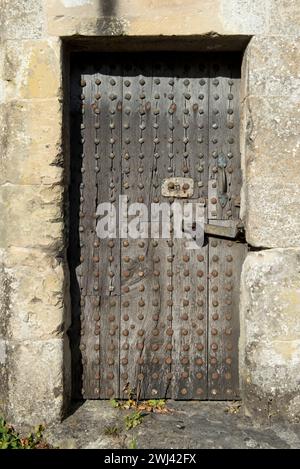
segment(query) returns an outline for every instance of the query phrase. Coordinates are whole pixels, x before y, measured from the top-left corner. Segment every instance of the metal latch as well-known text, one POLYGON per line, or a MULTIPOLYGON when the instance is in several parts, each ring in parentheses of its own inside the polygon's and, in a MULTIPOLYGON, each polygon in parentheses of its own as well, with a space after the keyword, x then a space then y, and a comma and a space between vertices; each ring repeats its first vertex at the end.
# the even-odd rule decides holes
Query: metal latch
POLYGON ((176 177, 173 177, 162 180, 161 192, 162 196, 167 197, 188 198, 193 196, 194 188, 194 181, 192 178, 176 177))
POLYGON ((244 230, 244 227, 241 221, 236 222, 229 225, 225 226, 227 225, 221 226, 223 225, 209 224, 205 223, 204 226, 204 233, 208 235, 212 235, 226 238, 230 238, 235 239, 239 235, 243 234, 244 230))
MULTIPOLYGON (((203 228, 204 234, 209 235, 216 236, 224 238, 236 239, 240 234, 240 236, 244 234, 244 227, 241 221, 236 221, 229 224, 224 225, 220 224, 212 224, 204 223, 203 228)), ((196 231, 196 223, 192 223, 191 227, 191 231, 187 226, 186 228, 183 220, 182 222, 182 231, 185 232, 190 231, 188 232, 192 233, 196 231)))

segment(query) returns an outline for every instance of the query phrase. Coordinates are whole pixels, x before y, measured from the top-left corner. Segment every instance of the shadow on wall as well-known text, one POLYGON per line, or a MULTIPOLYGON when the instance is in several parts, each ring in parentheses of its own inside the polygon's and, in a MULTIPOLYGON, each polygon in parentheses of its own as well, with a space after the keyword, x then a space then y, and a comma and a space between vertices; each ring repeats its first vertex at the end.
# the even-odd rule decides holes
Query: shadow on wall
POLYGON ((116 17, 117 15, 117 8, 118 0, 99 0, 99 6, 103 16, 106 17, 116 17))
POLYGON ((98 0, 98 7, 99 15, 102 20, 98 22, 99 30, 99 35, 104 36, 119 36, 124 34, 124 22, 118 16, 119 0, 98 0))

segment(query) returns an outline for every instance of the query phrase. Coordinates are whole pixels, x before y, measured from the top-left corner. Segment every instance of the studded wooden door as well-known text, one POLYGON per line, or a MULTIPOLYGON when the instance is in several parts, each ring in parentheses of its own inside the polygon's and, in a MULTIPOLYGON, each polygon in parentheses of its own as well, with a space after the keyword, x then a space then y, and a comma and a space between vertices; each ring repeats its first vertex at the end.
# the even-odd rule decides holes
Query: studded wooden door
MULTIPOLYGON (((71 203, 77 196, 79 209, 78 236, 73 233, 72 258, 75 263, 79 295, 81 310, 81 329, 82 393, 85 398, 125 398, 131 390, 140 398, 211 399, 234 399, 238 397, 239 278, 246 246, 236 234, 235 228, 239 220, 239 207, 241 180, 239 144, 239 57, 232 55, 215 56, 196 54, 146 54, 115 54, 94 56, 81 62, 77 59, 73 71, 71 102, 72 115, 71 124, 73 173, 71 203), (168 239, 146 237, 135 239, 124 238, 99 239, 96 232, 97 208, 101 202, 111 202, 118 207, 120 194, 128 197, 128 206, 135 201, 148 205, 166 201, 171 208, 175 197, 162 196, 162 182, 173 177, 192 179, 194 184, 192 198, 205 206, 205 243, 198 250, 186 250, 184 239, 175 239, 172 230, 168 239), (82 145, 78 145, 78 128, 80 124, 82 145), (81 259, 76 259, 79 243, 81 259)), ((183 205, 191 200, 176 198, 183 205)))

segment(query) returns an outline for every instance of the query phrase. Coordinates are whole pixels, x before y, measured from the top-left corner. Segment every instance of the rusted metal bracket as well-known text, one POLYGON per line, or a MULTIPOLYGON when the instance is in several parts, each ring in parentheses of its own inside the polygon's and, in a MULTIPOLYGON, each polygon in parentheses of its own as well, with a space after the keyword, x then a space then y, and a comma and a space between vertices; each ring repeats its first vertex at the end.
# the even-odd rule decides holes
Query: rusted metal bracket
POLYGON ((161 189, 162 196, 166 197, 185 198, 189 198, 193 196, 194 188, 194 181, 192 178, 178 177, 172 177, 163 180, 162 184, 161 189))
MULTIPOLYGON (((204 223, 203 228, 204 234, 214 236, 225 238, 235 239, 239 236, 244 236, 244 228, 243 224, 239 219, 239 221, 224 225, 225 224, 214 224, 204 223)), ((184 226, 184 221, 182 221, 182 232, 188 232, 192 233, 196 231, 196 222, 193 223, 190 230, 189 228, 184 226)))
POLYGON ((204 226, 204 233, 208 235, 212 235, 222 237, 234 239, 240 234, 244 233, 244 227, 241 221, 237 221, 239 222, 232 224, 228 226, 219 225, 215 224, 209 224, 205 223, 204 226))

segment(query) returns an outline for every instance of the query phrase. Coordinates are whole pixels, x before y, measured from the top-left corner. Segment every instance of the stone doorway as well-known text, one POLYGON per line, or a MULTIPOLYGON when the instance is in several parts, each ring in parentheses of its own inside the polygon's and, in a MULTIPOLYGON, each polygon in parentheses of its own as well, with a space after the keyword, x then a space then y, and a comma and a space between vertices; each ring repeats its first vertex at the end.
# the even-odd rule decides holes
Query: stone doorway
MULTIPOLYGON (((64 211, 69 182, 68 114, 69 54, 76 55, 74 51, 147 51, 151 50, 204 51, 243 51, 241 95, 241 158, 243 173, 241 212, 250 249, 243 264, 241 282, 239 360, 241 395, 246 412, 257 420, 270 420, 280 416, 292 420, 300 417, 299 383, 299 250, 300 217, 298 137, 299 107, 297 96, 299 55, 298 38, 299 2, 278 0, 270 8, 269 1, 234 0, 215 2, 211 8, 199 7, 199 0, 172 2, 127 1, 119 0, 116 8, 105 15, 97 0, 43 2, 39 0, 13 1, 1 3, 2 49, 0 64, 1 114, 1 237, 1 277, 0 386, 1 390, 0 409, 11 423, 37 424, 61 419, 70 403, 70 370, 69 335, 77 338, 77 347, 72 343, 73 363, 80 363, 79 346, 80 329, 79 315, 70 323, 69 266, 66 255, 69 210, 64 211)), ((76 382, 80 384, 82 373, 78 368, 76 382)))

